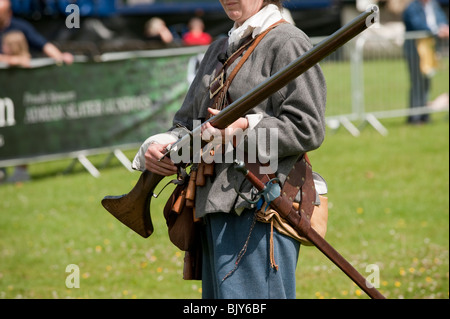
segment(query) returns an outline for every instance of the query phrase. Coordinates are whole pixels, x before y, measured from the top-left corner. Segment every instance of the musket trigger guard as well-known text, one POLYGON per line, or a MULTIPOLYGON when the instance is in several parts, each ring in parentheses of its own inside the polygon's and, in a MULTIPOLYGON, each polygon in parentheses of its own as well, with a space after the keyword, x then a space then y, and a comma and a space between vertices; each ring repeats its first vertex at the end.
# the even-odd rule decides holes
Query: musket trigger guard
POLYGON ((273 199, 268 196, 268 194, 270 194, 272 190, 273 184, 280 184, 280 182, 279 178, 273 178, 266 183, 266 187, 261 191, 260 191, 254 195, 254 200, 252 200, 248 198, 242 193, 237 189, 236 184, 234 187, 237 194, 243 199, 247 202, 251 204, 257 204, 260 200, 263 197, 264 201, 270 203, 273 199))

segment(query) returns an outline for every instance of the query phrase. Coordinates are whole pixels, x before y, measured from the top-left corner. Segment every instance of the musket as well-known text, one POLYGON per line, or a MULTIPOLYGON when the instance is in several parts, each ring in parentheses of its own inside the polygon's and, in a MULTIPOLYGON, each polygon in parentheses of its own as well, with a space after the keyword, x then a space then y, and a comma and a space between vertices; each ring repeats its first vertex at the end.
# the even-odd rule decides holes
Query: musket
MULTIPOLYGON (((379 12, 378 7, 374 5, 343 27, 266 80, 228 106, 216 115, 207 120, 212 126, 221 129, 225 128, 247 113, 253 108, 278 91, 290 82, 301 75, 371 26, 377 19, 379 12)), ((127 194, 119 196, 105 196, 102 201, 103 207, 121 222, 146 239, 153 233, 153 226, 149 209, 155 188, 164 177, 145 170, 132 190, 127 194)), ((201 132, 201 125, 188 133, 166 148, 164 156, 169 156, 176 153, 185 146, 191 144, 191 136, 199 136, 201 132)))
MULTIPOLYGON (((284 196, 280 196, 269 203, 270 207, 279 213, 281 217, 285 219, 299 234, 304 236, 348 276, 355 283, 373 299, 385 299, 385 297, 372 285, 339 253, 322 237, 311 227, 310 221, 301 210, 297 211, 293 208, 292 203, 284 196)), ((267 186, 245 167, 244 163, 235 160, 235 169, 243 174, 250 183, 261 193, 266 192, 268 187, 272 187, 270 183, 267 186)))

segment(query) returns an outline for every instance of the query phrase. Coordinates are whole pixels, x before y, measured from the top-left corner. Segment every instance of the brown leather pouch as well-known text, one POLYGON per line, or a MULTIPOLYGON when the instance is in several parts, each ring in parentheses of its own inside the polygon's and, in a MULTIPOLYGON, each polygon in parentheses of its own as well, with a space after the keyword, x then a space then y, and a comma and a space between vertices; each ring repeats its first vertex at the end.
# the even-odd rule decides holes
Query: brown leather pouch
POLYGON ((173 244, 181 250, 186 251, 192 250, 196 243, 196 236, 198 236, 198 223, 194 222, 194 208, 184 203, 177 203, 177 200, 185 200, 185 196, 181 196, 187 186, 188 182, 182 185, 178 185, 169 198, 164 209, 164 215, 168 229, 169 238, 173 244), (182 209, 178 212, 178 207, 182 209))
POLYGON ((199 219, 195 219, 195 208, 190 205, 186 204, 186 194, 189 183, 187 181, 183 184, 177 186, 169 198, 164 208, 164 215, 168 229, 169 238, 172 243, 181 250, 185 252, 183 275, 183 280, 201 280, 202 268, 202 248, 200 234, 200 230, 201 224, 199 219))

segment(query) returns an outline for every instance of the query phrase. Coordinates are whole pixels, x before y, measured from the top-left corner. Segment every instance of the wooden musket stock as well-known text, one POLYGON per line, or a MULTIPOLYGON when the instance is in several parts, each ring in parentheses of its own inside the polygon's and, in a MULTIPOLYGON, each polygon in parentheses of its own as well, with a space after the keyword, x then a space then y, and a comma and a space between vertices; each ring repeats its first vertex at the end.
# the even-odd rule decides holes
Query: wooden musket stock
MULTIPOLYGON (((371 10, 366 11, 297 59, 246 94, 241 97, 224 109, 218 114, 208 120, 212 126, 221 129, 225 128, 247 113, 253 108, 325 58, 362 32, 370 26, 378 13, 378 6, 373 6, 371 10)), ((153 227, 149 210, 154 189, 164 177, 145 170, 142 174, 136 186, 127 194, 120 196, 107 196, 102 199, 102 206, 121 222, 146 239, 153 233, 153 227)), ((187 134, 167 149, 167 154, 177 151, 190 143, 191 134, 187 134)), ((201 133, 200 125, 191 132, 194 136, 201 133)))

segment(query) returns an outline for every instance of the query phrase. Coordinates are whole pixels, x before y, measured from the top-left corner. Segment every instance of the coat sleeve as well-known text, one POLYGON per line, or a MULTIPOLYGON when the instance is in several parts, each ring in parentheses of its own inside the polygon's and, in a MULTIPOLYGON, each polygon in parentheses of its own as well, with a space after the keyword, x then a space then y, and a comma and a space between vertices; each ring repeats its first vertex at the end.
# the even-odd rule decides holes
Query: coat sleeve
POLYGON ((438 26, 448 25, 448 20, 446 15, 440 6, 437 2, 434 3, 435 9, 437 22, 438 26))
MULTIPOLYGON (((294 80, 272 96, 266 113, 261 121, 255 126, 256 141, 260 158, 264 157, 270 153, 270 159, 274 155, 274 151, 276 151, 278 158, 282 158, 290 156, 299 156, 304 153, 318 148, 323 142, 325 135, 325 112, 327 91, 325 79, 319 65, 316 65, 294 80), (278 135, 278 150, 269 150, 272 144, 268 138, 261 137, 260 135, 273 136, 274 133, 278 135)), ((271 72, 271 76, 313 47, 305 36, 292 36, 286 41, 272 47, 274 57, 271 72)), ((270 160, 268 155, 265 160, 270 160)))
POLYGON ((431 31, 427 24, 425 14, 423 10, 424 9, 421 9, 420 5, 415 3, 413 3, 404 11, 403 16, 403 20, 408 31, 431 31))
POLYGON ((183 126, 190 130, 193 130, 194 121, 203 118, 207 115, 207 107, 209 104, 209 87, 212 71, 218 63, 217 56, 226 39, 222 39, 211 44, 204 56, 194 79, 190 86, 181 108, 177 111, 174 117, 172 129, 179 125, 183 126))

